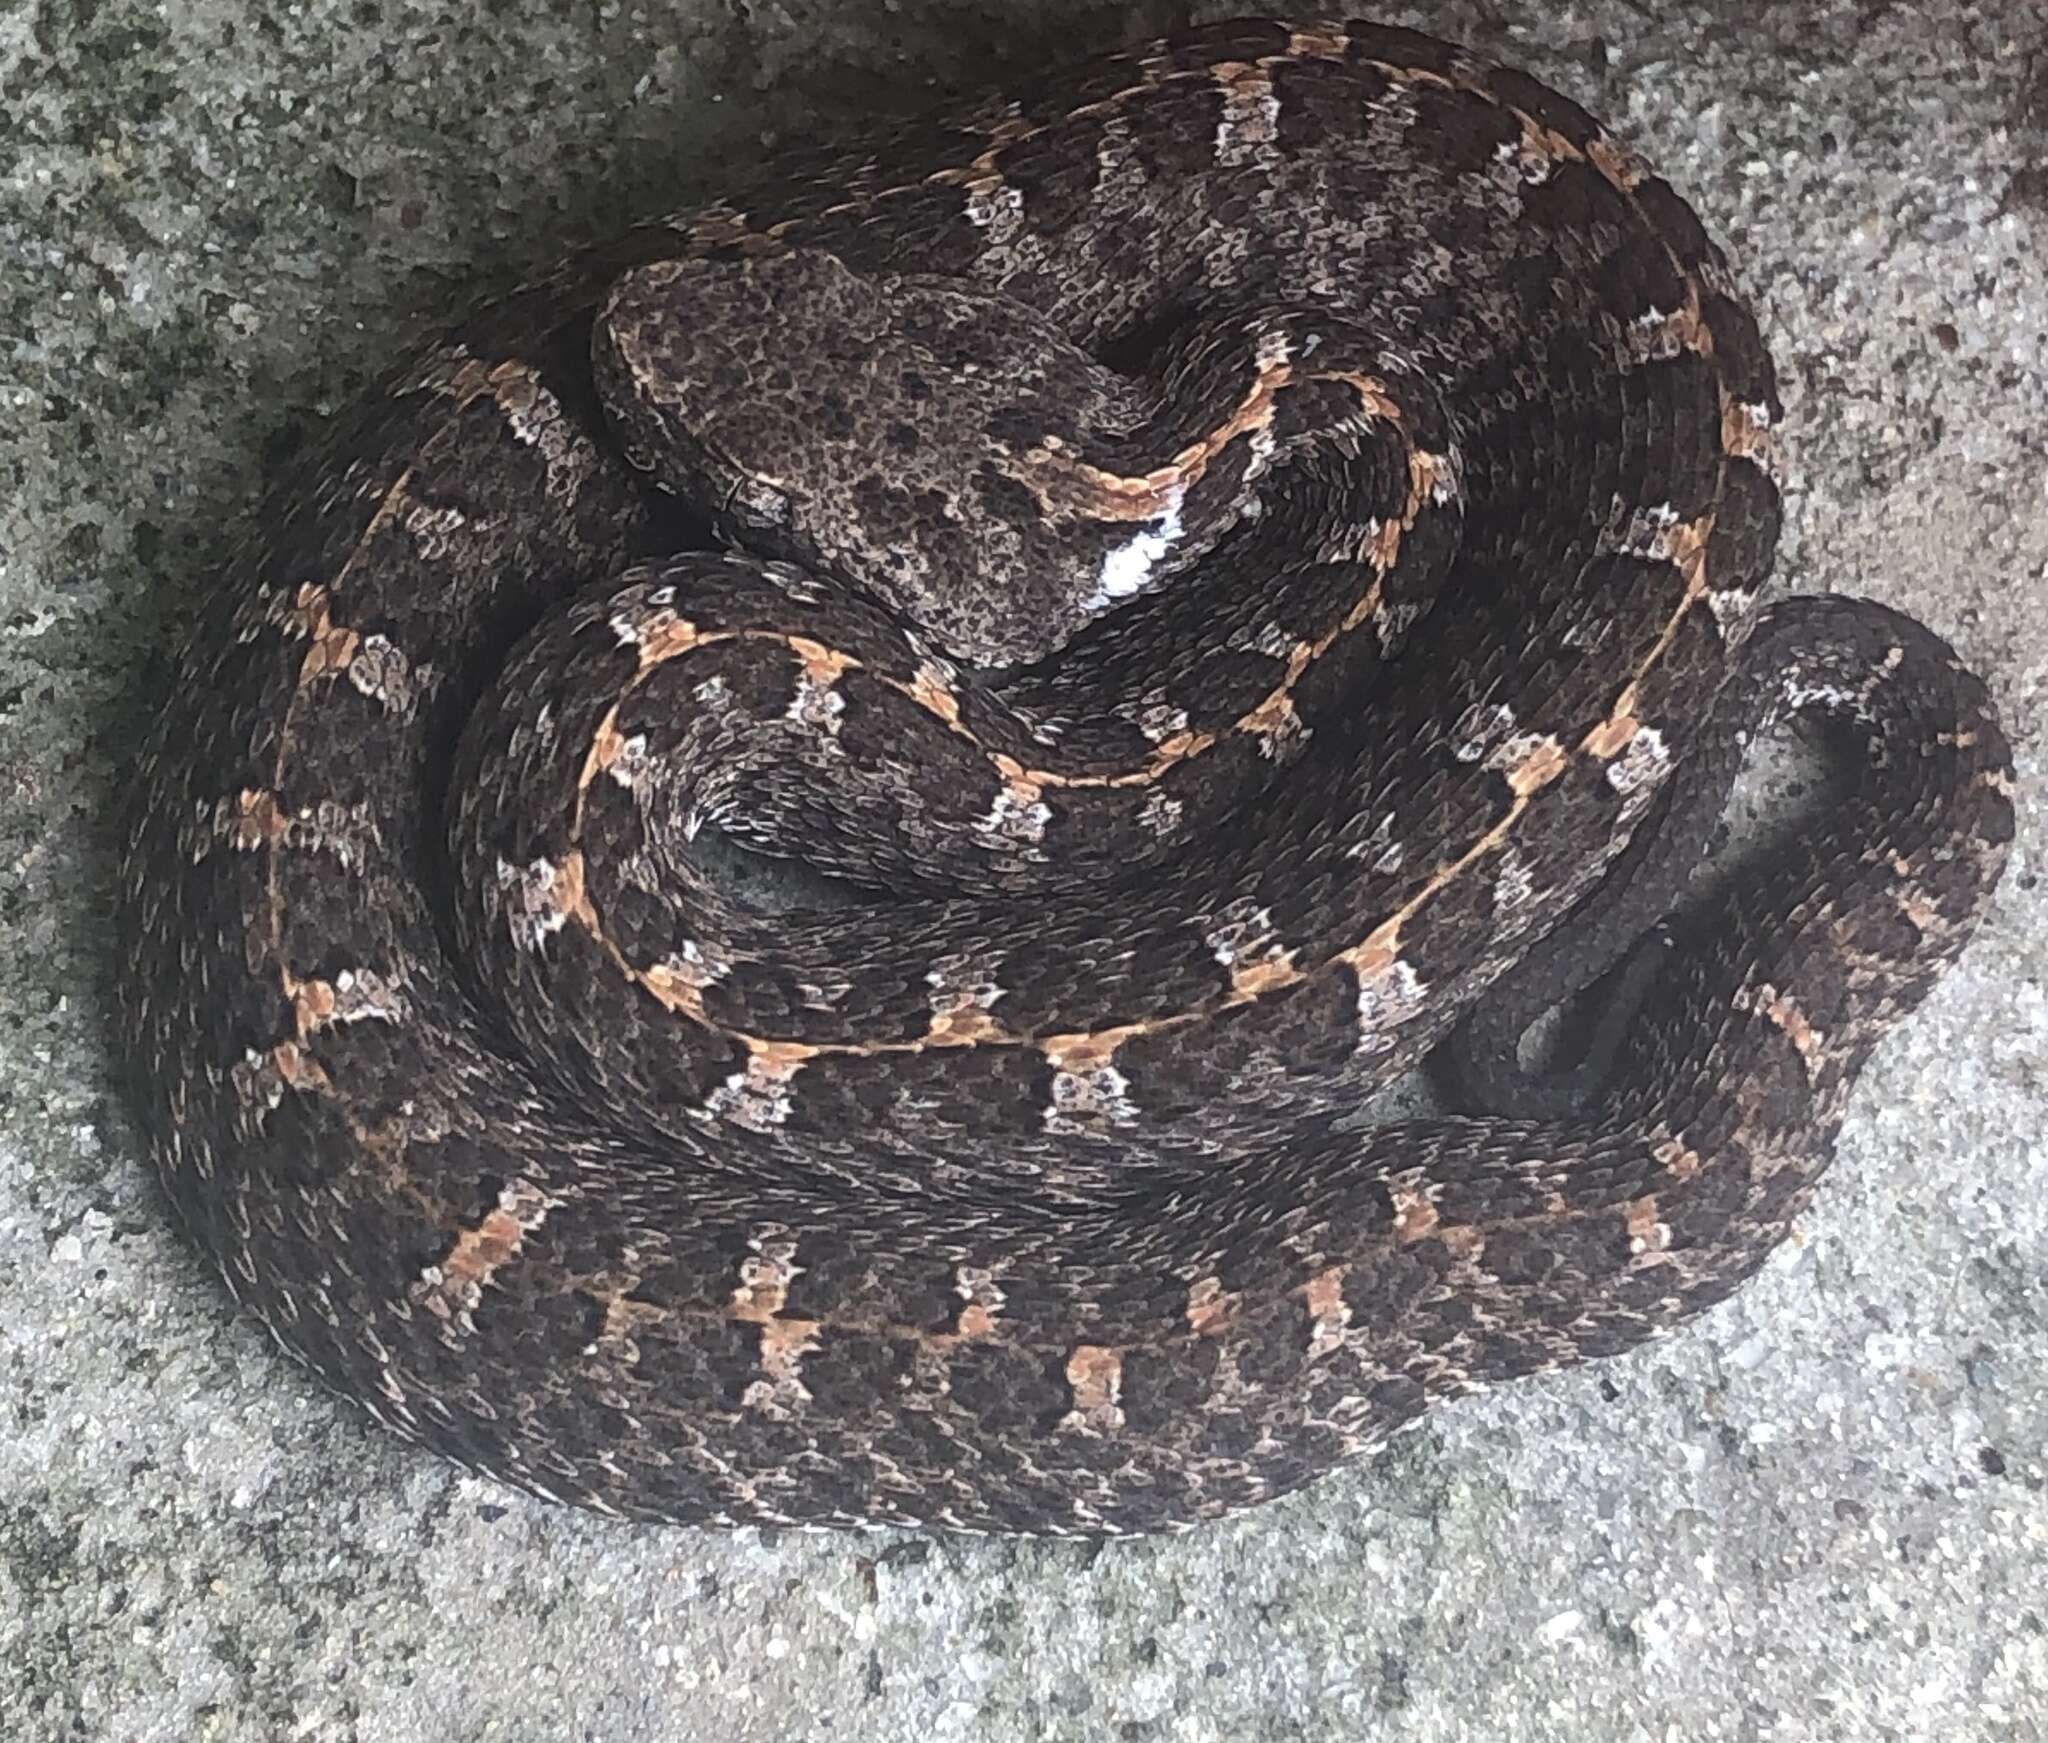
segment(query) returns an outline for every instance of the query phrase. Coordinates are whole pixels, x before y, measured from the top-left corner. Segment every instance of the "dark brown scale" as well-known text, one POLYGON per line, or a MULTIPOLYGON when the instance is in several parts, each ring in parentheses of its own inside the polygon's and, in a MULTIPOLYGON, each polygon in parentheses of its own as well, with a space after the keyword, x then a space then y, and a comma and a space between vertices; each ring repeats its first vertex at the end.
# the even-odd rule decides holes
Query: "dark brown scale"
POLYGON ((1176 1529, 1285 1493, 1473 1386, 1624 1351, 1721 1299, 1764 1261, 1811 1198, 1863 1059, 1968 941, 2011 840, 2009 755, 1982 688, 1924 628, 1859 601, 1757 603, 1778 531, 1769 353, 1693 213, 1561 96, 1410 31, 1251 21, 1181 36, 891 133, 870 153, 783 160, 736 198, 575 259, 452 330, 341 424, 202 617, 134 782, 125 871, 122 1031, 157 1165, 194 1238, 287 1348, 398 1430, 533 1491, 642 1519, 1101 1533, 1176 1529), (1843 721, 1857 750, 1842 806, 1696 919, 1669 919, 1749 737, 1788 709, 1843 721), (1659 997, 1610 1024, 1600 1083, 1540 1084, 1501 1064, 1532 1015, 1624 960, 1651 961, 1659 997), (1359 1101, 1488 1007, 1460 1036, 1486 1115, 1351 1131, 1359 1101), (810 868, 782 892, 733 885, 716 840, 810 868), (695 523, 740 551, 673 549, 695 523))

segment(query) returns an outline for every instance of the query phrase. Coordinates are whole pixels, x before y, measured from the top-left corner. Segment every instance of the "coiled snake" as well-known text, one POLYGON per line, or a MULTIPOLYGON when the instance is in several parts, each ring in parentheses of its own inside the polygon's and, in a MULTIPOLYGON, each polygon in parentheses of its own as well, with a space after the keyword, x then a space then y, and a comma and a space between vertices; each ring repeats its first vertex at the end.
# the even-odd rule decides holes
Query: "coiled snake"
POLYGON ((122 1034, 158 1168, 195 1239, 281 1343, 395 1429, 529 1490, 639 1519, 1094 1532, 1172 1529, 1283 1493, 1471 1387, 1623 1350, 1719 1301, 1764 1260, 1809 1198, 1868 1050, 1965 944, 2012 832, 2008 754, 1983 688, 1929 632, 1871 603, 1760 599, 1778 526, 1773 373, 1756 325, 1692 212, 1635 154, 1532 78, 1394 28, 1249 20, 1176 37, 899 130, 872 153, 773 165, 757 189, 591 250, 451 329, 344 420, 202 615, 139 763, 125 848, 122 1034), (1833 717, 1857 748, 1842 803, 1675 941, 1591 1103, 1362 1128, 1357 1106, 1487 997, 1527 996, 1536 942, 1602 967, 1663 913, 1746 738, 1788 708, 1833 717), (779 903, 737 893, 713 846, 804 858, 833 882, 779 903))

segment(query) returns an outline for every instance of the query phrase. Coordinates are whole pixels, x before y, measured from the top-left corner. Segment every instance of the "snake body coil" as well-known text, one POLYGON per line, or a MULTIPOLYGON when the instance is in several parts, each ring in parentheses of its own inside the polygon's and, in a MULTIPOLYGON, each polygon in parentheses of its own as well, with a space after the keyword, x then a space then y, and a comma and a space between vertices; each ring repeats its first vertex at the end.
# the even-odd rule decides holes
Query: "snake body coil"
POLYGON ((533 1491, 638 1518, 1107 1533, 1174 1528, 1279 1495, 1471 1387, 1623 1350, 1721 1300, 1780 1242, 1824 1168, 1857 1070, 1973 931, 2012 833, 2007 752, 1983 689, 1929 632, 1872 604, 1760 600, 1778 527, 1772 371, 1754 321, 1693 214, 1634 154, 1536 81, 1403 30, 1251 20, 1174 38, 903 129, 874 154, 773 171, 753 198, 696 210, 579 257, 449 331, 343 422, 201 617, 139 765, 125 859, 124 1041, 158 1168, 197 1241, 281 1343, 395 1429, 533 1491), (1598 924, 1661 796, 1724 787, 1733 747, 1788 708, 1836 718, 1858 747, 1847 795, 1820 826, 1686 933, 1590 1109, 1359 1128, 1357 1104, 1431 1047, 1563 922, 1598 924), (717 838, 829 873, 834 896, 743 900, 717 866, 717 838), (713 526, 721 550, 676 550, 677 501, 713 526))

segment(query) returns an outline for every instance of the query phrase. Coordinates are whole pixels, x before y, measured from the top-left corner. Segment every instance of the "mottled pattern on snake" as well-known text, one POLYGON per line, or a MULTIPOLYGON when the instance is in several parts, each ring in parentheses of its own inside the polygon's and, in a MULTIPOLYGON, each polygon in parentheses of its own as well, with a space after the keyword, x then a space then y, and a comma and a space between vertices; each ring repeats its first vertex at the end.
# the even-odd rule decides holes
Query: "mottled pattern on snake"
POLYGON ((530 1490, 635 1518, 1112 1533, 1174 1528, 1282 1494, 1472 1387, 1626 1349, 1721 1300, 1781 1241, 1827 1163, 1856 1072, 1973 931, 2012 833, 2007 752, 1983 689, 1929 632, 1871 604, 1761 600, 1778 523, 1774 385, 1759 330, 1692 212, 1635 154, 1537 82, 1411 32, 1253 20, 1165 41, 903 129, 870 154, 770 165, 755 191, 591 250, 449 331, 340 424, 201 616, 137 772, 127 841, 121 1024, 157 1166, 195 1239, 280 1342, 394 1428, 530 1490), (1586 927, 1644 885, 1600 886, 1665 792, 1718 794, 1745 738, 1789 708, 1835 718, 1855 751, 1842 803, 1675 942, 1655 1000, 1627 1029, 1606 1093, 1579 1115, 1448 1118, 1362 1130, 1354 1114, 1571 913, 1586 927), (772 911, 735 896, 704 856, 713 835, 821 866, 842 896, 772 911), (668 492, 740 551, 679 552, 668 492))

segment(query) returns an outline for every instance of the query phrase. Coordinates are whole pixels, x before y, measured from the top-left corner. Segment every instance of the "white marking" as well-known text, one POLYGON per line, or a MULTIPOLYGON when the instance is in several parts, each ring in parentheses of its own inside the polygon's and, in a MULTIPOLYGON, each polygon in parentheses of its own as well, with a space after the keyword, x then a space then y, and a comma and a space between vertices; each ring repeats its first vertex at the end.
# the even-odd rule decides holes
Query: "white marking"
POLYGON ((1224 87, 1224 113, 1218 123, 1215 136, 1215 151, 1218 164, 1227 168, 1250 160, 1261 147, 1269 146, 1276 140, 1281 106, 1268 78, 1246 78, 1224 87))
POLYGON ((718 982, 730 974, 732 965, 729 958, 717 950, 708 951, 695 940, 684 940, 679 951, 668 953, 660 964, 677 982, 701 990, 718 982))
MULTIPOLYGON (((366 863, 371 853, 384 847, 382 831, 368 802, 345 804, 333 799, 323 799, 294 813, 286 822, 281 841, 297 851, 324 851, 332 854, 343 866, 353 869, 366 863)), ((216 833, 229 840, 240 823, 232 801, 219 801, 213 809, 216 833)))
POLYGON ((1747 623, 1753 613, 1760 592, 1755 588, 1714 588, 1710 586, 1706 594, 1709 610, 1725 637, 1747 623))
POLYGON ((1182 802, 1155 788, 1150 793, 1138 817, 1139 824, 1157 834, 1166 835, 1178 830, 1182 822, 1185 808, 1182 802))
POLYGON ((237 1091, 245 1101, 260 1104, 265 1111, 273 1111, 281 1104, 286 1086, 278 1062, 271 1054, 251 1048, 245 1049, 243 1059, 230 1069, 230 1079, 237 1091))
POLYGON ((1233 651, 1249 651, 1284 662, 1294 650, 1295 640, 1279 623, 1267 620, 1251 628, 1240 628, 1227 639, 1225 646, 1233 651))
POLYGON ((1458 761, 1468 763, 1479 761, 1495 743, 1513 732, 1516 722, 1513 712, 1503 704, 1486 705, 1474 704, 1465 711, 1454 728, 1452 751, 1458 761))
POLYGON ((798 1060, 771 1061, 757 1055, 750 1057, 745 1070, 730 1075, 706 1100, 702 1112, 715 1118, 723 1118, 753 1130, 764 1132, 787 1123, 792 1106, 788 1085, 802 1062, 798 1060))
POLYGON ((1327 563, 1372 563, 1379 548, 1385 525, 1379 517, 1371 516, 1353 530, 1332 533, 1318 545, 1315 555, 1317 561, 1327 563))
POLYGON ((512 943, 518 951, 538 951, 546 939, 564 928, 569 913, 554 895, 561 868, 553 861, 539 856, 521 867, 499 858, 495 864, 494 884, 512 943))
POLYGON ((1552 742, 1550 735, 1538 733, 1520 733, 1506 738, 1486 757, 1486 765, 1489 770, 1512 774, 1552 742))
POLYGON ((1680 520, 1676 507, 1667 501, 1645 505, 1630 505, 1617 495, 1611 499, 1609 512, 1599 540, 1599 547, 1606 552, 1661 558, 1668 556, 1667 536, 1680 520))
POLYGON ((1258 711, 1258 718, 1251 726, 1263 756, 1278 763, 1296 752, 1314 733, 1301 719, 1290 695, 1282 694, 1273 698, 1258 711))
POLYGON ((1608 638, 1612 623, 1598 614, 1583 614, 1566 624, 1559 637, 1561 646, 1581 651, 1595 650, 1608 638))
POLYGON ((1640 726, 1622 754, 1607 763, 1606 778, 1614 790, 1625 795, 1653 791, 1671 766, 1671 754, 1663 735, 1654 727, 1640 726))
POLYGON ((1639 362, 1668 359, 1680 354, 1684 347, 1687 311, 1682 308, 1668 311, 1653 306, 1630 320, 1630 351, 1639 362))
MULTIPOLYGON (((1075 1345, 1066 1365, 1066 1375, 1073 1399, 1073 1407, 1061 1418, 1060 1431, 1095 1436, 1116 1433, 1124 1424, 1124 1413, 1119 1404, 1122 1376, 1122 1358, 1116 1351, 1105 1346, 1075 1345)), ((1094 1517, 1093 1510, 1078 1498, 1075 1502, 1077 1517, 1094 1517)))
POLYGON ((1046 1131, 1065 1134, 1087 1132, 1103 1121, 1116 1126, 1129 1126, 1139 1118, 1139 1110, 1129 1097, 1129 1081, 1113 1064, 1103 1063, 1078 1071, 1058 1070, 1051 1086, 1051 1101, 1042 1117, 1046 1131))
POLYGON ((607 621, 621 646, 641 646, 650 630, 665 622, 676 621, 674 613, 662 606, 651 611, 644 608, 648 602, 628 604, 608 614, 607 621))
POLYGON ((1858 718, 1865 717, 1869 711, 1867 697, 1862 688, 1817 680, 1801 683, 1788 683, 1784 693, 1787 706, 1796 710, 1817 705, 1830 712, 1846 713, 1858 718))
POLYGON ((605 771, 609 778, 627 791, 638 791, 648 772, 647 741, 645 733, 638 733, 622 740, 605 771))
POLYGON ((1001 242, 1013 237, 1021 223, 1024 201, 1022 190, 1004 183, 995 187, 977 186, 970 189, 965 207, 965 217, 977 228, 988 232, 992 241, 1001 242))
POLYGON ((1534 890, 1533 870, 1526 856, 1512 845, 1506 845, 1500 854, 1493 892, 1493 906, 1496 917, 1518 921, 1534 890))
MULTIPOLYGON (((1670 1245, 1671 1233, 1668 1223, 1653 1219, 1653 1211, 1638 1212, 1632 1207, 1625 1222, 1629 1237, 1629 1249, 1632 1259, 1644 1261, 1632 1269, 1643 1269, 1669 1261, 1664 1257, 1670 1245)), ((1646 1206, 1654 1206, 1654 1199, 1639 1201, 1646 1206)))
POLYGON ((813 577, 794 565, 778 560, 763 564, 764 575, 785 597, 799 604, 816 605, 822 597, 813 577))
POLYGON ((569 495, 588 467, 591 456, 587 445, 578 439, 578 424, 564 417, 559 399, 529 376, 521 385, 523 391, 496 396, 510 429, 519 441, 542 452, 547 473, 546 494, 553 498, 569 495))
POLYGON ((1314 1276, 1302 1291, 1310 1322, 1309 1354, 1312 1359, 1320 1359, 1343 1347, 1353 1312, 1341 1292, 1347 1269, 1342 1266, 1331 1266, 1314 1276))
POLYGON ((1188 729, 1189 717, 1184 710, 1165 699, 1163 693, 1155 691, 1146 697, 1135 718, 1135 724, 1155 745, 1188 729))
POLYGON ((1374 855, 1370 869, 1377 874, 1391 875, 1399 870, 1405 859, 1405 847, 1393 838, 1394 813, 1389 812, 1382 815, 1370 835, 1350 845, 1345 851, 1347 857, 1355 860, 1374 855))
POLYGON ((834 681, 822 681, 806 670, 799 677, 793 698, 786 712, 786 719, 794 724, 808 727, 835 741, 847 704, 834 681))
POLYGON ((1026 781, 1013 786, 1006 785, 998 794, 988 814, 974 826, 977 836, 992 844, 1016 842, 1036 843, 1042 840, 1052 811, 1042 798, 1040 788, 1026 781))
POLYGON ((987 1011, 1005 995, 989 963, 961 954, 941 957, 925 976, 926 983, 932 990, 928 1004, 935 1015, 955 1013, 967 1005, 987 1011))
POLYGON ((1121 198, 1129 192, 1133 180, 1128 169, 1131 153, 1128 123, 1120 117, 1111 116, 1104 122, 1096 140, 1095 157, 1098 168, 1094 191, 1098 198, 1110 202, 1110 209, 1115 209, 1121 198))
POLYGON ((394 984, 374 970, 353 968, 340 971, 332 978, 333 1009, 322 1018, 322 1025, 370 1020, 401 1022, 407 1014, 406 1003, 394 984))
POLYGON ((1274 930, 1270 908, 1242 899, 1226 906, 1216 917, 1216 922, 1203 935, 1205 945, 1223 968, 1230 969, 1247 958, 1271 954, 1274 930))
POLYGON ((1440 454, 1433 454, 1418 450, 1417 458, 1428 462, 1431 481, 1429 494, 1432 504, 1441 507, 1450 506, 1463 501, 1463 466, 1461 452, 1455 448, 1440 454))
POLYGON ((954 1291, 970 1311, 962 1314, 963 1322, 971 1323, 977 1319, 990 1329, 1008 1298, 995 1280, 995 1273, 988 1267, 962 1265, 956 1268, 954 1291))
POLYGON ((439 677, 435 667, 427 663, 416 667, 401 649, 380 633, 364 636, 345 672, 349 683, 363 696, 380 704, 400 719, 411 719, 422 695, 434 689, 439 677))
MULTIPOLYGON (((1246 437, 1249 457, 1245 473, 1246 482, 1253 482, 1264 476, 1279 450, 1278 436, 1270 425, 1262 424, 1253 428, 1246 437)), ((1263 499, 1255 495, 1246 499, 1238 511, 1240 519, 1255 520, 1264 513, 1263 499)))
POLYGON ((1371 621, 1383 655, 1392 656, 1404 644, 1408 632, 1425 610, 1422 604, 1410 601, 1381 604, 1373 611, 1371 621))
POLYGON ((784 490, 759 477, 747 477, 733 491, 728 507, 739 510, 754 526, 783 526, 789 523, 792 512, 791 498, 784 490))
POLYGON ((1357 1021, 1360 1032, 1359 1052, 1373 1054, 1390 1050, 1394 1043, 1394 1033, 1423 1008, 1429 988, 1408 962, 1396 960, 1382 974, 1360 978, 1357 1000, 1357 1021))
POLYGON ((434 561, 446 555, 454 535, 466 529, 470 523, 466 515, 458 508, 446 505, 435 505, 413 500, 401 517, 401 524, 414 541, 422 556, 434 561))
POLYGON ((1504 142, 1495 148, 1494 157, 1499 164, 1513 167, 1522 182, 1529 186, 1537 186, 1548 180, 1554 168, 1552 160, 1544 153, 1533 146, 1525 131, 1514 139, 1504 142))
POLYGON ((1091 614, 1100 614, 1121 600, 1137 595, 1147 587, 1158 564, 1173 550, 1185 531, 1180 512, 1184 491, 1180 486, 1172 490, 1166 512, 1147 525, 1155 530, 1142 531, 1108 553, 1102 561, 1094 592, 1082 607, 1091 614))

